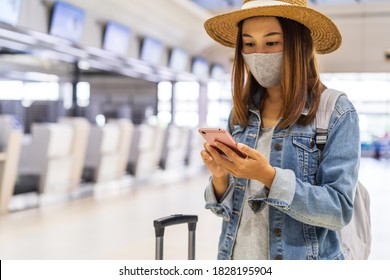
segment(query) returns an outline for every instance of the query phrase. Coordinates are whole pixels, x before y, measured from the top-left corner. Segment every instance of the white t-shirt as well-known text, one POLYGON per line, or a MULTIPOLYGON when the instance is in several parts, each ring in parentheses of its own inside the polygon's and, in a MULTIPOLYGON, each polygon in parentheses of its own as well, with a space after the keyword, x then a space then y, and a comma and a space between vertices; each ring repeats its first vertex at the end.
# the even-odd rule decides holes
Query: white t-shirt
MULTIPOLYGON (((248 200, 251 197, 260 192, 264 192, 266 187, 260 182, 256 180, 249 180, 249 186, 245 192, 244 204, 236 238, 233 251, 233 259, 238 260, 242 259, 257 260, 264 260, 269 259, 269 208, 267 204, 261 211, 256 213, 249 207, 248 200)), ((256 146, 256 150, 263 154, 268 160, 270 155, 270 150, 273 132, 275 127, 269 128, 261 128, 259 138, 256 146)))

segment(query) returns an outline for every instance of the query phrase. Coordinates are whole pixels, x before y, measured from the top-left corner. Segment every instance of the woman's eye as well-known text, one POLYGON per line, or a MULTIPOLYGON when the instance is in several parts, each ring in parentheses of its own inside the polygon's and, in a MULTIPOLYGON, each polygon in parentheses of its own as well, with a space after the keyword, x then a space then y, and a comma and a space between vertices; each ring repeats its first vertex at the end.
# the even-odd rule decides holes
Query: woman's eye
POLYGON ((255 44, 250 42, 248 43, 244 43, 244 46, 249 47, 254 47, 255 45, 255 44))
POLYGON ((267 41, 266 46, 275 46, 279 43, 276 41, 272 42, 268 42, 267 41))

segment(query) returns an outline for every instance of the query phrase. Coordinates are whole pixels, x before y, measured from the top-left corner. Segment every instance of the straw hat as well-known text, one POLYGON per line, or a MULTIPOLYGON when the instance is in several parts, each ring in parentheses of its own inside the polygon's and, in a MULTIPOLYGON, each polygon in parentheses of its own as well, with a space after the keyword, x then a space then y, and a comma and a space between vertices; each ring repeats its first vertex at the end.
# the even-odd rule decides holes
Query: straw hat
POLYGON ((307 0, 244 0, 241 10, 234 11, 216 16, 210 19, 205 22, 205 28, 210 37, 216 41, 227 47, 234 47, 236 43, 236 38, 238 31, 238 23, 243 20, 251 17, 260 16, 274 16, 286 18, 296 21, 304 25, 310 30, 317 53, 323 54, 332 52, 340 47, 342 39, 340 32, 332 20, 323 14, 313 9, 307 7, 307 0))

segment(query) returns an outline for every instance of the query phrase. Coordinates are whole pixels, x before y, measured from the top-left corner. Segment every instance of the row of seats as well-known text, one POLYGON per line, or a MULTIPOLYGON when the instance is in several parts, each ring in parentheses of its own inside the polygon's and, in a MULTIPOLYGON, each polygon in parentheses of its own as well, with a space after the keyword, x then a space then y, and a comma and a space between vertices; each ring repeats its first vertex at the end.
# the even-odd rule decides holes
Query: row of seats
POLYGON ((20 130, 14 124, 12 116, 2 115, 0 119, 0 161, 0 212, 7 212, 7 204, 13 195, 34 192, 41 194, 71 192, 77 189, 82 182, 100 183, 119 180, 127 173, 137 179, 150 178, 153 173, 160 169, 164 170, 180 168, 184 166, 199 168, 203 165, 199 154, 203 141, 195 130, 171 125, 166 128, 147 124, 133 125, 131 121, 122 119, 112 120, 102 127, 91 125, 86 119, 79 117, 68 117, 59 119, 58 123, 33 123, 30 135, 23 135, 20 130))

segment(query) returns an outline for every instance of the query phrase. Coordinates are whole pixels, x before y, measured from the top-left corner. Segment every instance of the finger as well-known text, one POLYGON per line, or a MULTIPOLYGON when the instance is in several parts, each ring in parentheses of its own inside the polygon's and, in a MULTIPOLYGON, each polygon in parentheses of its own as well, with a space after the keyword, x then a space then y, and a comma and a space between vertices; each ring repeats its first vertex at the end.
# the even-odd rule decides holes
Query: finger
POLYGON ((244 154, 251 158, 255 158, 259 155, 258 154, 257 150, 253 149, 246 145, 242 143, 238 143, 237 145, 237 149, 244 154))
POLYGON ((203 156, 204 154, 203 161, 207 167, 211 170, 210 168, 222 168, 227 169, 225 168, 231 169, 231 161, 227 159, 219 153, 215 147, 214 149, 211 145, 208 147, 210 150, 210 152, 206 151, 204 151, 203 156))
POLYGON ((213 146, 207 143, 205 145, 206 150, 210 155, 213 159, 219 159, 221 156, 219 152, 216 147, 213 146))
POLYGON ((209 153, 205 150, 201 150, 201 153, 200 153, 203 160, 206 164, 212 161, 213 159, 209 153))
POLYGON ((216 141, 215 146, 223 152, 230 160, 235 161, 239 158, 241 158, 237 153, 236 151, 235 151, 231 148, 223 143, 219 142, 217 142, 216 141))
POLYGON ((203 144, 205 150, 211 154, 212 153, 214 149, 213 148, 209 143, 205 142, 204 145, 203 144))
POLYGON ((217 152, 215 156, 213 155, 214 158, 217 163, 221 166, 228 170, 230 170, 234 169, 234 164, 235 166, 234 160, 238 157, 236 153, 227 146, 223 144, 219 143, 217 145, 217 142, 215 146, 220 146, 212 149, 217 152), (222 152, 223 154, 220 153, 222 152))

